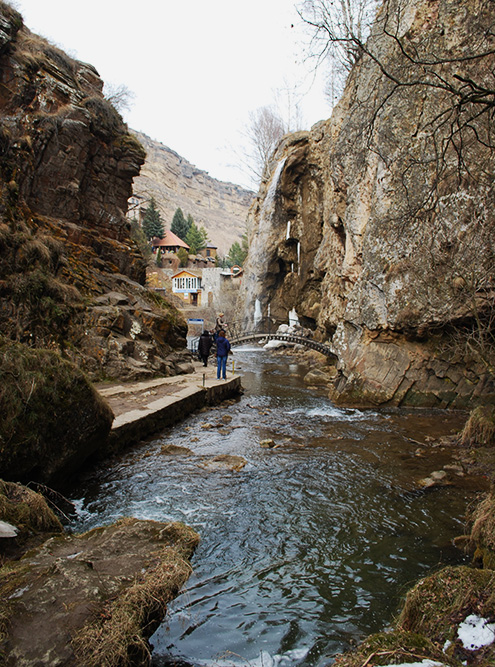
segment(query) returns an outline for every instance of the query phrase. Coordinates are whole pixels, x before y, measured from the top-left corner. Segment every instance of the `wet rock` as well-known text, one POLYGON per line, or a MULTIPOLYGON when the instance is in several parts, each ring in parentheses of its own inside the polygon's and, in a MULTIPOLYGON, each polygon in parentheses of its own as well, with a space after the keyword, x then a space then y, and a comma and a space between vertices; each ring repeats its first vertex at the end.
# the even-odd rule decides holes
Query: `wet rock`
POLYGON ((161 454, 166 455, 192 455, 193 453, 189 448, 172 444, 162 445, 161 454))
POLYGON ((326 386, 335 378, 337 374, 337 370, 332 366, 327 367, 329 368, 321 369, 315 368, 311 370, 304 376, 303 380, 306 385, 321 386, 326 386))
POLYGON ((209 422, 204 422, 200 424, 200 427, 205 430, 210 430, 208 429, 214 428, 214 424, 209 422))
POLYGON ((221 421, 225 424, 229 424, 232 420, 232 416, 228 414, 224 414, 223 416, 222 414, 221 421))
POLYGON ((116 664, 116 655, 127 663, 133 653, 139 655, 139 664, 148 664, 150 652, 146 641, 164 616, 168 602, 174 598, 192 571, 187 561, 200 539, 193 530, 182 524, 122 519, 114 525, 96 529, 82 535, 53 538, 8 568, 0 570, 0 610, 2 618, 9 624, 9 634, 2 637, 0 648, 6 664, 18 667, 64 665, 116 664))
POLYGON ((260 441, 260 447, 265 448, 274 448, 276 444, 274 440, 272 439, 265 439, 260 441))
POLYGON ((434 486, 445 485, 449 484, 447 471, 443 470, 433 471, 428 477, 419 480, 418 485, 424 488, 430 488, 434 486))
POLYGON ((224 455, 218 455, 208 460, 200 462, 200 465, 204 468, 210 471, 228 470, 236 472, 244 468, 247 463, 246 459, 240 456, 223 454, 224 455))

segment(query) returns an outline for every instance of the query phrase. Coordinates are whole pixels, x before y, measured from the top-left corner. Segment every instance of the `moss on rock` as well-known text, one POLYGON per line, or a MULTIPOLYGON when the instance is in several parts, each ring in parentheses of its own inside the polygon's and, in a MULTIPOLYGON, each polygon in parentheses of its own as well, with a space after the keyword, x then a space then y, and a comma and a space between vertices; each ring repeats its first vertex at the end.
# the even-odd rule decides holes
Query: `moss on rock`
POLYGON ((84 374, 75 366, 52 351, 32 349, 22 345, 0 339, 0 408, 3 418, 0 425, 0 475, 6 480, 60 482, 67 475, 72 473, 106 441, 113 419, 113 413, 108 405, 92 386, 84 374))
MULTIPOLYGON (((421 580, 407 595, 404 607, 398 619, 399 628, 406 631, 423 634, 439 647, 443 647, 446 642, 451 642, 451 648, 447 651, 448 655, 462 654, 462 648, 457 637, 458 627, 471 613, 483 618, 493 618, 495 614, 495 572, 490 570, 481 570, 463 566, 447 567, 432 575, 421 580)), ((490 645, 481 651, 484 659, 488 661, 476 663, 482 665, 494 664, 495 658, 495 645, 490 645)))

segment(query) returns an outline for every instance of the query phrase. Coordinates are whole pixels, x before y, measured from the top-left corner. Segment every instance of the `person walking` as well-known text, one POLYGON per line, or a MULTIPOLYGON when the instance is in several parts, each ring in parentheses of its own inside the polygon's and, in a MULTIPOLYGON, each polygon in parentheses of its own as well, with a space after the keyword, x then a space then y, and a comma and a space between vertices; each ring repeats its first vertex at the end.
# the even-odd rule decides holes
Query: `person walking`
POLYGON ((216 341, 217 349, 217 379, 226 379, 226 364, 228 355, 231 350, 231 346, 229 341, 225 336, 225 331, 221 328, 218 333, 218 337, 216 341))
POLYGON ((198 355, 204 366, 206 367, 208 363, 208 357, 213 343, 213 339, 210 335, 209 331, 206 330, 201 333, 198 344, 198 355))

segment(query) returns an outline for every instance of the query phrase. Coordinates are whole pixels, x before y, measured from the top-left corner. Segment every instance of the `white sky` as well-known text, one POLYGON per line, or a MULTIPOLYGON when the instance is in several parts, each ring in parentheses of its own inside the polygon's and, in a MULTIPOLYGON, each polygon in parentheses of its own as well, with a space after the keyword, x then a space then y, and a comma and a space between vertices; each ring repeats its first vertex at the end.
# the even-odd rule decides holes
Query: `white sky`
POLYGON ((78 59, 93 64, 104 81, 127 86, 135 95, 131 111, 123 114, 130 128, 140 131, 161 142, 216 178, 246 185, 249 179, 238 169, 242 132, 249 122, 249 112, 274 103, 277 91, 298 85, 300 94, 305 93, 301 106, 306 128, 331 114, 324 96, 321 75, 315 80, 311 65, 304 62, 303 28, 294 8, 294 0, 139 0, 13 0, 12 4, 22 13, 26 26, 32 31, 45 37, 78 59))

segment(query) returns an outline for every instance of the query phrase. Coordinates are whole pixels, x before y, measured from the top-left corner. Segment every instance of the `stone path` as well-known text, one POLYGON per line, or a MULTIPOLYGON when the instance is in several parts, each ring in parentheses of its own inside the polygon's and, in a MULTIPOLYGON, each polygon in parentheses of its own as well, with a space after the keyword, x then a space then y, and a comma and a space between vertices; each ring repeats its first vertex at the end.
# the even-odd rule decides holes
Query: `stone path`
POLYGON ((156 378, 133 384, 109 384, 101 383, 95 385, 100 394, 108 401, 115 415, 110 436, 110 449, 116 451, 161 429, 179 421, 193 411, 207 405, 215 404, 239 394, 242 390, 240 376, 227 372, 227 380, 216 380, 216 366, 210 365, 205 368, 201 362, 194 362, 195 373, 170 377, 156 378))

